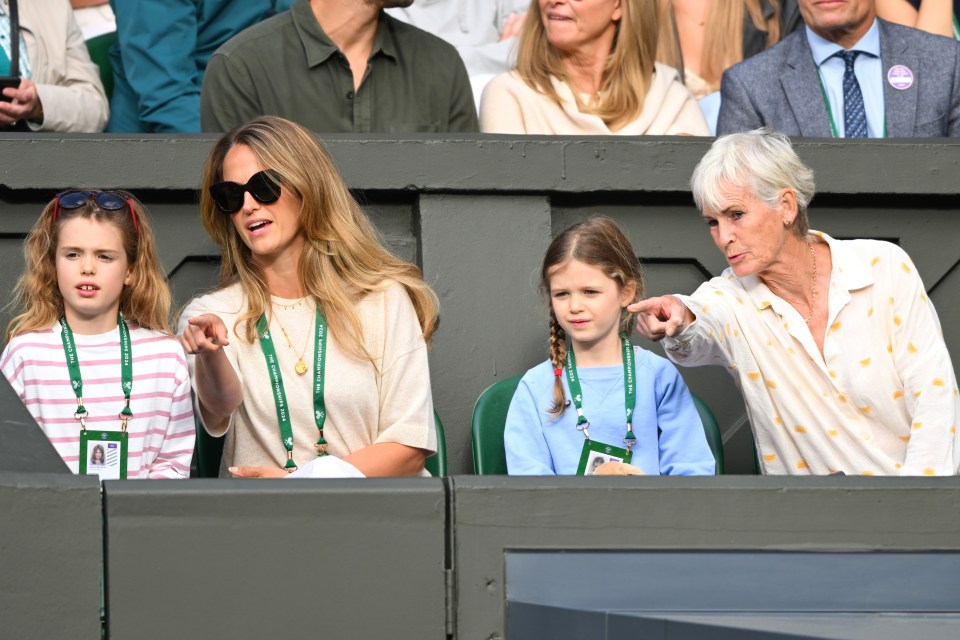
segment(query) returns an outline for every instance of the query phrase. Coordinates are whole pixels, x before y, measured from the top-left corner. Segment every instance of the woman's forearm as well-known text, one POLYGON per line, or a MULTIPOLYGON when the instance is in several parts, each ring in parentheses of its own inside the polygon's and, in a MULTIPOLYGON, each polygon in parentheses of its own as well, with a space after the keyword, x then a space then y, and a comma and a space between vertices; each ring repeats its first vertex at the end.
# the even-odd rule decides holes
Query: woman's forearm
POLYGON ((221 418, 229 418, 241 403, 243 398, 242 388, 237 375, 222 349, 217 351, 198 353, 195 363, 196 372, 195 377, 196 393, 205 411, 214 416, 221 418))
POLYGON ((410 476, 419 474, 423 468, 428 453, 421 449, 397 443, 374 443, 343 458, 368 477, 410 476))

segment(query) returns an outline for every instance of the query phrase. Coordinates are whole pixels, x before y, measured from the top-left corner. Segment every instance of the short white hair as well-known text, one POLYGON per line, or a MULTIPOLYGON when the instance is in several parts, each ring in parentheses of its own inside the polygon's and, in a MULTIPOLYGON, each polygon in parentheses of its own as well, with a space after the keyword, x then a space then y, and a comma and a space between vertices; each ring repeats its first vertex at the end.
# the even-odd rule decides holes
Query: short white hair
POLYGON ((804 237, 809 229, 807 208, 816 191, 813 170, 803 164, 792 148, 789 137, 765 127, 752 131, 732 134, 719 137, 695 168, 690 183, 696 205, 700 211, 720 211, 723 207, 720 192, 721 186, 747 188, 752 195, 770 207, 775 207, 784 188, 794 191, 798 208, 798 214, 793 226, 796 233, 804 237))

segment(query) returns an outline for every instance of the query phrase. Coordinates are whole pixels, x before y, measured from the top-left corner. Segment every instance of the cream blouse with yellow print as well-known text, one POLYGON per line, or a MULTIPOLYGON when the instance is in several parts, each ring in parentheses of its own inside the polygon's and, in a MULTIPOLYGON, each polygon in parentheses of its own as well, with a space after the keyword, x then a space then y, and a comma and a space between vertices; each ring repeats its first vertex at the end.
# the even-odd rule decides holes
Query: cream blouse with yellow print
POLYGON ((718 364, 726 366, 742 390, 765 474, 825 474, 837 471, 863 475, 955 475, 960 461, 960 449, 956 429, 960 409, 956 379, 937 315, 911 260, 902 249, 890 243, 872 240, 837 241, 820 232, 810 232, 831 248, 832 260, 827 328, 822 358, 802 316, 755 277, 736 278, 730 269, 700 286, 692 296, 679 296, 698 318, 675 339, 666 338, 663 344, 672 360, 683 366, 718 364))

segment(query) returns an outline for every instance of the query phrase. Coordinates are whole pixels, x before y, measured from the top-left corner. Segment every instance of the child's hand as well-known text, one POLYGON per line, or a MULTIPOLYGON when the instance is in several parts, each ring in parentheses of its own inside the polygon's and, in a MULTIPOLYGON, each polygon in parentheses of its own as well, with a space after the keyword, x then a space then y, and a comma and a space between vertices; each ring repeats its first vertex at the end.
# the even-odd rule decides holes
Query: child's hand
POLYGON ((214 314, 205 314, 192 318, 190 318, 180 338, 182 345, 188 354, 198 354, 202 352, 214 352, 229 344, 227 329, 221 318, 214 314))
POLYGON ((642 470, 634 466, 619 462, 611 461, 605 463, 597 468, 592 475, 645 475, 642 470))
POLYGON ((245 478, 284 478, 289 474, 284 469, 268 466, 241 466, 239 467, 229 467, 229 471, 234 477, 245 478))

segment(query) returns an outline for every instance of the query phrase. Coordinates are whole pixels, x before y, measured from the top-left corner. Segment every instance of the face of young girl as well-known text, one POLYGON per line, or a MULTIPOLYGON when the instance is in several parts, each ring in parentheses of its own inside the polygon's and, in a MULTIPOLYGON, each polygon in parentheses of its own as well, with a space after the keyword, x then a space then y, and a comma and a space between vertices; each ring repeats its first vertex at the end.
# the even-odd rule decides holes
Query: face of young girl
POLYGON ((132 269, 128 262, 124 249, 121 231, 112 224, 76 216, 61 225, 56 252, 56 268, 58 287, 64 301, 65 316, 73 332, 80 334, 99 334, 112 330, 116 325, 120 296, 124 286, 132 282, 132 269))
POLYGON ((609 277, 600 268, 575 260, 554 267, 549 273, 549 279, 551 302, 556 318, 571 340, 579 363, 582 359, 581 354, 593 353, 600 357, 613 356, 619 357, 620 344, 618 334, 621 310, 631 302, 635 288, 631 286, 620 287, 616 281, 609 277))

